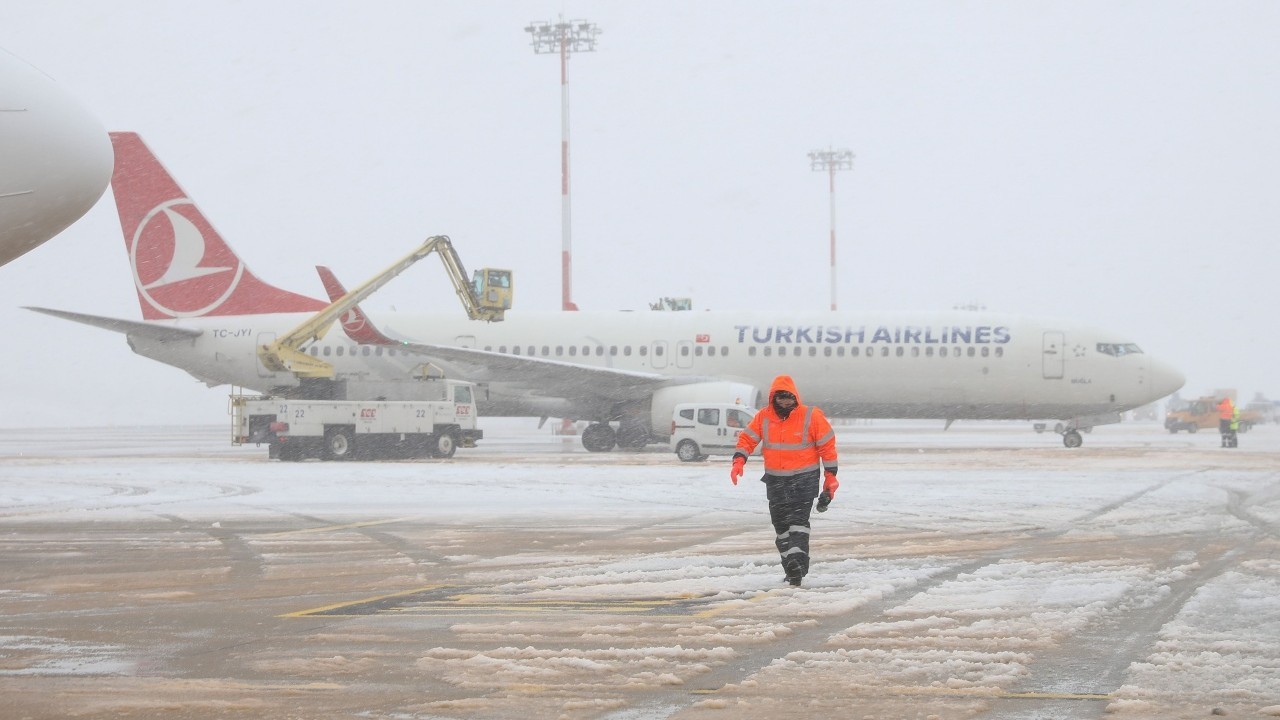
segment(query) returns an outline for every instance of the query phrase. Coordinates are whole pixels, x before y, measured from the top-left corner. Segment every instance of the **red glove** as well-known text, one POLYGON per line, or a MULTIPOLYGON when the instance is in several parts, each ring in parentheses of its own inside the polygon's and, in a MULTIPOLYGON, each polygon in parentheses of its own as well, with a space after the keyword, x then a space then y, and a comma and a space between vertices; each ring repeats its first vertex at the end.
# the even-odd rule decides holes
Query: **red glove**
POLYGON ((838 488, 839 484, 834 473, 827 471, 824 478, 823 491, 819 497, 816 508, 818 512, 825 512, 833 499, 838 488))
POLYGON ((731 482, 736 486, 740 477, 743 475, 746 459, 739 455, 733 458, 733 464, 730 473, 731 482))

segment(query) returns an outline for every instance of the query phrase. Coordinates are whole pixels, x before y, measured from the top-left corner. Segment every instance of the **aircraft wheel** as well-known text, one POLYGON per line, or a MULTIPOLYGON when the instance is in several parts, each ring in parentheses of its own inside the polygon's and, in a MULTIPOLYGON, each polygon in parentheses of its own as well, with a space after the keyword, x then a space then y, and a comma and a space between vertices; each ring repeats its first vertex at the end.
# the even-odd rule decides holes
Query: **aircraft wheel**
POLYGON ((354 433, 351 428, 343 427, 334 427, 326 430, 324 438, 324 459, 329 460, 350 460, 354 455, 355 448, 354 433))
POLYGON ((1197 432, 1199 428, 1198 425, 1192 424, 1186 428, 1188 432, 1193 434, 1197 432))
POLYGON ((684 462, 691 462, 703 459, 707 456, 702 455, 696 442, 687 439, 680 442, 676 449, 676 453, 679 459, 684 462))
POLYGON ((1064 445, 1068 448, 1077 448, 1081 446, 1083 441, 1080 433, 1075 430, 1069 430, 1063 434, 1063 439, 1064 445))
POLYGON ((446 459, 453 457, 457 448, 457 439, 453 432, 442 432, 433 438, 431 453, 432 457, 446 459))
POLYGON ((582 434, 582 443, 584 448, 591 452, 606 452, 613 449, 616 444, 616 435, 612 428, 606 423, 594 423, 585 428, 582 434))

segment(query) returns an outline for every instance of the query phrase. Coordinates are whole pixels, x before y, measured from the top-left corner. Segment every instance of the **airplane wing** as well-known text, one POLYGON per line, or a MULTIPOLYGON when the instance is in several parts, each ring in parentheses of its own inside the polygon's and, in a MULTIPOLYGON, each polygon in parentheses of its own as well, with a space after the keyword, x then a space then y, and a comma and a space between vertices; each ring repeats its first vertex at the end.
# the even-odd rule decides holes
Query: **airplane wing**
MULTIPOLYGON (((437 365, 447 366, 458 375, 474 382, 491 382, 525 386, 535 395, 570 398, 604 398, 615 401, 648 398, 658 387, 718 381, 723 378, 695 376, 674 377, 655 373, 604 368, 542 358, 484 351, 471 348, 413 343, 383 333, 357 305, 342 318, 342 328, 349 338, 359 344, 392 346, 401 351, 413 353, 437 365)), ((316 266, 331 301, 346 295, 346 289, 328 267, 316 266)))
POLYGON ((401 352, 409 352, 456 369, 460 375, 473 382, 497 382, 528 386, 541 395, 571 398, 591 397, 621 400, 647 398, 659 387, 718 381, 724 378, 696 376, 672 377, 656 373, 597 367, 529 356, 512 355, 461 347, 398 342, 394 344, 401 352))
POLYGON ((126 320, 38 307, 24 306, 25 309, 133 336, 143 337, 162 342, 189 340, 201 335, 203 331, 194 329, 174 327, 145 322, 126 320))

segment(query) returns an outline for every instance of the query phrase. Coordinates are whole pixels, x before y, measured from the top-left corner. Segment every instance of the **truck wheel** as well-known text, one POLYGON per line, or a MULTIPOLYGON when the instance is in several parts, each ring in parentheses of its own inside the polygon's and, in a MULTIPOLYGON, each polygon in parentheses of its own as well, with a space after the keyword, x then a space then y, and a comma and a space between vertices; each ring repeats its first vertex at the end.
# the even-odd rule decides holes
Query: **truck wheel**
POLYGON ((348 460, 353 457, 355 448, 354 435, 352 429, 343 427, 326 428, 324 439, 324 460, 348 460))
POLYGON ((684 462, 690 462, 700 460, 704 458, 696 442, 687 439, 682 441, 677 445, 676 452, 679 459, 684 462))
POLYGON ((1188 432, 1193 434, 1197 432, 1199 428, 1197 424, 1191 424, 1186 428, 1188 432))
POLYGON ((457 440, 454 434, 450 432, 443 432, 434 437, 432 443, 432 456, 436 458, 443 458, 445 459, 453 457, 457 448, 457 440))

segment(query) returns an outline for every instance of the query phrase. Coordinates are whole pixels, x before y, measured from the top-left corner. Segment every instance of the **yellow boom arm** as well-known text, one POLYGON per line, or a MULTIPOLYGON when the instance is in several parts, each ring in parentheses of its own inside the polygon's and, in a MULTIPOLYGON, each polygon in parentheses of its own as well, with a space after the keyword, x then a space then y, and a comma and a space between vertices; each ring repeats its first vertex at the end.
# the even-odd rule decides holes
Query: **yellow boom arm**
POLYGON ((448 236, 432 236, 417 248, 368 281, 350 291, 294 329, 272 342, 258 346, 258 355, 265 367, 276 372, 292 372, 300 377, 317 378, 332 378, 335 373, 331 364, 303 352, 302 347, 323 337, 336 320, 409 267, 433 252, 439 253, 450 279, 469 317, 474 320, 501 321, 510 304, 510 271, 485 269, 477 274, 488 279, 494 272, 505 278, 504 293, 485 292, 468 281, 461 261, 448 236))

